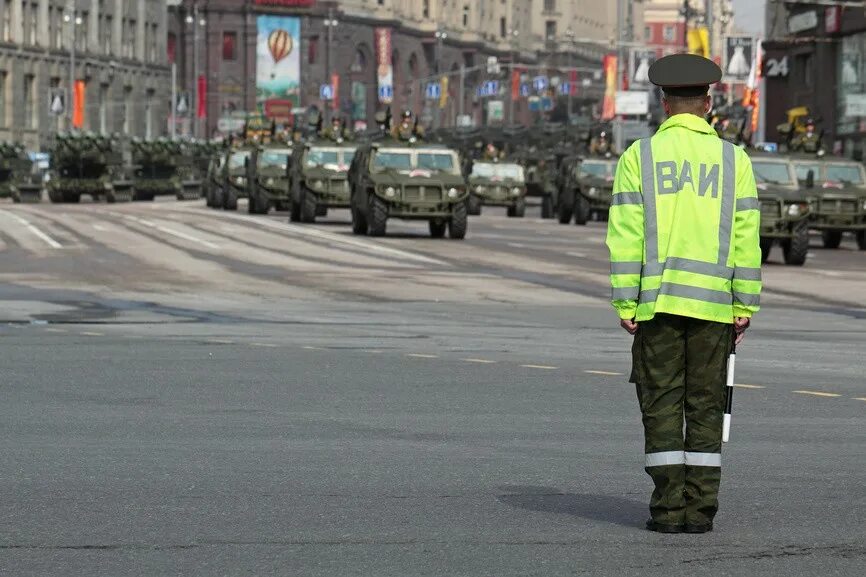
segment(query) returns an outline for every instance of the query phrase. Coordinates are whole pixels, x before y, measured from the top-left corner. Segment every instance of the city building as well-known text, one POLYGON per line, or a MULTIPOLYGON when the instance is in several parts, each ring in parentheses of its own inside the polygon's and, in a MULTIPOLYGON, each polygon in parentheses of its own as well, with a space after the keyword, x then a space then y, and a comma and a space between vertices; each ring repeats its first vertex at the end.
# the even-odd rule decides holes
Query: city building
POLYGON ((675 53, 687 47, 686 20, 688 16, 689 28, 704 26, 708 28, 711 47, 711 57, 721 58, 724 50, 724 38, 731 30, 733 23, 733 10, 731 0, 643 0, 644 20, 643 40, 647 44, 658 48, 660 55, 675 53))
POLYGON ((50 144, 56 133, 71 127, 73 109, 71 94, 77 81, 77 92, 82 96, 81 129, 104 133, 121 132, 141 137, 165 135, 168 110, 169 72, 166 61, 166 1, 161 0, 4 0, 0 2, 0 139, 23 142, 30 150, 37 150, 50 144))
MULTIPOLYGON (((467 116, 477 122, 485 121, 489 100, 510 101, 512 88, 509 66, 567 67, 600 70, 602 57, 615 46, 616 10, 597 0, 358 0, 329 1, 303 0, 179 0, 170 7, 168 30, 169 59, 176 65, 179 91, 186 100, 202 105, 201 114, 195 105, 177 118, 179 134, 190 130, 202 138, 240 129, 245 112, 261 109, 270 116, 288 119, 290 109, 316 105, 357 124, 370 123, 376 110, 388 103, 395 111, 408 108, 420 113, 426 122, 448 124, 467 116), (479 97, 479 90, 488 80, 498 80, 499 95, 479 97), (490 57, 495 57, 500 68, 487 70, 490 57), (447 85, 427 86, 447 75, 447 85)), ((596 97, 592 84, 602 85, 596 74, 586 73, 573 97, 596 97)), ((513 119, 527 118, 528 104, 524 100, 507 107, 513 119)))
POLYGON ((805 105, 824 132, 824 142, 833 152, 863 160, 866 139, 866 17, 862 8, 838 6, 800 5, 783 5, 779 3, 769 3, 767 9, 765 52, 763 72, 766 84, 766 101, 773 104, 766 106, 766 138, 770 141, 782 140, 776 126, 787 121, 787 110, 805 105))

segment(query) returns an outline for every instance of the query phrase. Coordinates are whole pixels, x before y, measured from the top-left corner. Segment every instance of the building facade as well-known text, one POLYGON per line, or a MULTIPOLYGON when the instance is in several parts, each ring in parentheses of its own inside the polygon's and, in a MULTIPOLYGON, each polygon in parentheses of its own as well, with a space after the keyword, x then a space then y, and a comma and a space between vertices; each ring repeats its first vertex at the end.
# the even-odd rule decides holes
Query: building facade
POLYGON ((789 6, 770 4, 767 13, 767 39, 764 44, 765 55, 763 70, 768 105, 766 109, 766 138, 770 141, 781 140, 776 126, 787 121, 787 111, 792 108, 805 106, 824 131, 824 144, 835 153, 863 160, 866 147, 866 16, 861 8, 838 6, 794 5, 789 6))
MULTIPOLYGON (((482 123, 487 113, 487 100, 478 96, 478 86, 491 79, 500 80, 501 101, 510 99, 511 81, 508 71, 511 64, 584 67, 589 70, 600 69, 602 56, 611 49, 617 14, 602 2, 583 0, 364 0, 323 1, 307 0, 182 0, 170 9, 168 31, 169 54, 178 68, 178 88, 205 107, 197 122, 190 113, 179 119, 180 134, 189 130, 201 137, 217 135, 238 128, 243 112, 259 109, 274 110, 273 102, 283 103, 282 109, 317 105, 356 123, 370 123, 376 110, 388 103, 394 110, 408 108, 420 113, 429 122, 453 123, 461 114, 482 123), (272 66, 296 77, 297 88, 278 86, 261 71, 272 66), (390 65, 393 93, 382 101, 380 73, 383 65, 390 65), (448 74, 448 85, 439 87, 444 95, 428 95, 425 82, 448 74), (322 85, 330 85, 334 75, 340 76, 334 100, 322 100, 322 85), (291 46, 291 53, 278 62, 267 54, 274 45, 291 46), (276 20, 292 39, 283 43, 283 37, 262 34, 276 20), (501 65, 498 73, 489 73, 485 65, 494 56, 501 65), (262 107, 263 91, 274 97, 262 107), (279 69, 292 57, 297 61, 279 69)), ((508 107, 514 119, 525 117, 529 108, 524 100, 508 107)), ((602 84, 598 77, 590 73, 583 82, 602 84)))
POLYGON ((724 37, 731 32, 733 21, 733 9, 731 0, 644 0, 644 27, 643 34, 644 42, 657 47, 661 55, 679 52, 687 47, 687 35, 686 19, 688 15, 689 27, 705 26, 709 29, 711 57, 722 57, 724 37))
POLYGON ((50 144, 57 132, 71 128, 73 83, 78 81, 84 104, 81 129, 102 133, 120 132, 140 136, 159 136, 166 133, 169 86, 169 72, 166 59, 166 1, 162 0, 4 0, 0 2, 0 139, 23 142, 30 150, 38 150, 50 144), (51 101, 59 96, 63 106, 51 101))

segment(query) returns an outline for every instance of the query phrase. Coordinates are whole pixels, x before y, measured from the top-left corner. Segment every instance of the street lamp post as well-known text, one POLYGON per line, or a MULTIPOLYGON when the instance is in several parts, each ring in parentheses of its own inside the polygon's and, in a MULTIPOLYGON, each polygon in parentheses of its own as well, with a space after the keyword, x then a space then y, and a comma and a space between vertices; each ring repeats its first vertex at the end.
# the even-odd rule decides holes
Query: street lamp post
MULTIPOLYGON (((515 29, 508 30, 510 49, 511 47, 511 62, 509 68, 513 77, 513 75, 515 70, 517 46, 519 31, 515 29)), ((515 100, 513 95, 510 95, 508 100, 509 104, 508 112, 509 124, 514 125, 515 109, 515 100)))
POLYGON ((684 18, 684 31, 683 44, 684 48, 688 49, 688 33, 689 23, 691 19, 692 15, 692 11, 690 3, 690 0, 683 0, 683 7, 681 13, 684 18))
POLYGON ((206 26, 206 20, 199 17, 199 8, 198 1, 194 0, 193 5, 193 14, 186 17, 186 23, 193 26, 193 77, 193 104, 191 112, 192 116, 192 129, 193 137, 198 137, 200 132, 199 128, 199 78, 200 74, 199 69, 199 28, 206 26))
MULTIPOLYGON (((436 64, 435 69, 437 77, 437 80, 440 84, 440 90, 445 88, 441 84, 442 67, 441 62, 444 42, 448 35, 446 31, 438 30, 433 34, 437 41, 436 46, 436 64)), ((435 103, 434 108, 435 112, 434 117, 434 122, 435 128, 439 128, 441 123, 441 111, 439 105, 435 103)))
MULTIPOLYGON (((570 28, 566 30, 566 34, 569 39, 569 66, 573 68, 574 66, 574 58, 575 44, 574 40, 575 36, 575 32, 570 28)), ((567 125, 570 125, 572 112, 572 96, 574 89, 571 82, 571 70, 569 74, 567 98, 567 125)), ((575 78, 576 80, 576 73, 575 78)))
POLYGON ((70 1, 67 8, 67 12, 63 17, 63 21, 71 26, 71 31, 69 75, 69 97, 67 102, 69 127, 73 128, 74 116, 75 82, 76 54, 77 29, 83 22, 82 17, 77 13, 75 3, 70 1))
MULTIPOLYGON (((336 97, 334 93, 335 87, 332 82, 332 54, 333 32, 339 23, 334 17, 333 12, 333 8, 328 8, 328 16, 323 23, 327 30, 326 43, 326 63, 325 80, 324 84, 330 85, 332 92, 332 99, 336 97)), ((326 122, 330 121, 331 114, 331 110, 333 106, 333 100, 331 106, 325 105, 325 109, 324 118, 326 122)))

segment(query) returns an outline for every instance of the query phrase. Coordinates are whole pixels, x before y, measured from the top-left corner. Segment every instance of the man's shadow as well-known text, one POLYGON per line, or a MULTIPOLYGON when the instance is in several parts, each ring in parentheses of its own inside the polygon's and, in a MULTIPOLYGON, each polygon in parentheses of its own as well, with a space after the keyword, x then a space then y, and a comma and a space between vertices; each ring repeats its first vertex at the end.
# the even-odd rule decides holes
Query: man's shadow
POLYGON ((514 486, 506 485, 498 488, 500 492, 496 499, 509 506, 540 512, 572 515, 586 519, 605 522, 632 528, 641 528, 649 510, 646 504, 619 497, 607 495, 564 493, 555 488, 535 486, 514 486))

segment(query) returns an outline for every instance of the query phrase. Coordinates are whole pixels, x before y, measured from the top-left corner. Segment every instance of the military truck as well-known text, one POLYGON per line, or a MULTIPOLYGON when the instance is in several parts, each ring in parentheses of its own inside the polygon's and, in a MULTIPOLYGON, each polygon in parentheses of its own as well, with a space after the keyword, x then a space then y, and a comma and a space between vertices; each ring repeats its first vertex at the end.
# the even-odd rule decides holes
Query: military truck
POLYGON ((224 187, 224 168, 232 149, 225 144, 208 159, 206 175, 203 184, 203 193, 205 197, 207 206, 211 208, 222 208, 222 191, 224 187))
POLYGON ((546 219, 555 218, 555 209, 558 203, 558 191, 556 185, 556 158, 549 150, 533 145, 529 146, 515 151, 511 158, 524 167, 526 180, 527 196, 540 198, 541 208, 541 218, 546 219))
POLYGON ((125 157, 122 143, 118 136, 111 137, 86 133, 67 133, 58 135, 52 151, 48 187, 49 200, 54 203, 78 203, 82 195, 89 195, 95 202, 104 198, 109 203, 130 201, 132 197, 133 183, 132 168, 125 157))
POLYGON ((221 208, 225 210, 237 210, 239 199, 248 197, 248 165, 255 145, 246 143, 238 147, 227 150, 225 161, 220 167, 217 185, 214 189, 214 198, 212 208, 221 208))
POLYGON ((428 221, 431 237, 442 238, 447 230, 451 239, 464 239, 468 228, 467 186, 461 170, 461 159, 457 151, 442 145, 419 142, 413 138, 409 140, 387 139, 360 147, 356 153, 349 174, 351 197, 352 228, 354 234, 385 235, 388 218, 428 221))
POLYGON ((854 233, 859 249, 866 250, 866 171, 861 163, 839 158, 820 157, 813 155, 792 157, 798 180, 805 190, 811 209, 810 229, 821 232, 824 247, 830 249, 838 248, 845 232, 854 233))
POLYGON ((506 206, 508 216, 521 218, 525 216, 526 200, 526 185, 523 167, 518 164, 509 162, 491 162, 477 161, 472 164, 471 172, 468 177, 469 197, 468 211, 470 215, 481 215, 482 206, 506 206))
POLYGON ((178 200, 193 200, 200 197, 202 184, 192 146, 188 143, 164 138, 153 140, 144 140, 132 139, 132 160, 134 167, 133 201, 152 201, 157 195, 174 195, 178 200))
POLYGON ((290 184, 289 175, 293 150, 292 143, 273 141, 252 148, 247 167, 248 171, 247 176, 249 201, 247 210, 251 214, 266 214, 273 208, 280 211, 288 209, 290 202, 290 184))
POLYGON ((290 221, 313 223, 317 216, 325 216, 329 208, 350 208, 351 195, 348 173, 357 149, 357 144, 343 139, 318 139, 307 143, 296 149, 292 160, 290 177, 291 183, 291 198, 290 221))
POLYGON ((809 246, 810 207, 805 193, 799 185, 795 169, 789 158, 781 156, 751 152, 751 159, 758 190, 758 196, 761 214, 760 241, 763 263, 767 260, 774 244, 778 243, 782 247, 785 264, 800 266, 805 264, 809 246))
POLYGON ((559 203, 557 211, 560 224, 568 224, 573 217, 576 225, 585 225, 593 216, 598 220, 607 220, 612 196, 613 184, 618 158, 610 154, 571 159, 564 164, 563 176, 560 182, 559 203))
POLYGON ((16 143, 0 142, 0 198, 11 198, 16 203, 37 203, 41 201, 43 187, 41 175, 36 165, 29 157, 23 146, 16 143))

